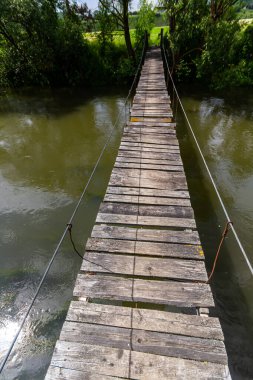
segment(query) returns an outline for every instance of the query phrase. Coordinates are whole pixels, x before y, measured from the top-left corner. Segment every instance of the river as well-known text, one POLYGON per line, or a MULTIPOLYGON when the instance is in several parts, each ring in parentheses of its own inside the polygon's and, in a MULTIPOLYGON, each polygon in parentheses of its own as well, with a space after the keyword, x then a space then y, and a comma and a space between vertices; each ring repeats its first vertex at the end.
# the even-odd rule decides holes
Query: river
MULTIPOLYGON (((67 90, 32 90, 0 93, 0 250, 0 357, 6 351, 38 284, 40 279, 82 191, 126 96, 126 90, 99 91, 67 90)), ((189 86, 180 89, 182 100, 235 227, 249 257, 253 263, 253 200, 253 95, 251 90, 238 90, 219 95, 189 86)), ((77 272, 80 266, 80 259, 73 250, 70 241, 66 238, 44 284, 29 318, 17 343, 4 373, 4 379, 43 379, 57 338, 69 304, 77 272)), ((226 239, 226 245, 222 250, 212 282, 217 307, 215 313, 221 318, 230 364, 231 373, 234 379, 253 379, 253 281, 231 233, 226 239)), ((202 242, 206 253, 207 269, 210 270, 225 222, 223 214, 194 146, 179 108, 177 113, 178 135, 192 201, 202 242)), ((73 223, 73 237, 81 253, 92 227, 110 175, 120 138, 120 128, 117 128, 73 223)))

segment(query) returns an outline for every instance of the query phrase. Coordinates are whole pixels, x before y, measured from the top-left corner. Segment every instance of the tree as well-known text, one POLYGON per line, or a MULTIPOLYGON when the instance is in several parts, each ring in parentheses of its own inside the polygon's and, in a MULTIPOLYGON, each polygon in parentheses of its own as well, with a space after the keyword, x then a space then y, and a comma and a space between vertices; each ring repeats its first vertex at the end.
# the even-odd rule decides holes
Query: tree
POLYGON ((128 55, 132 60, 135 64, 135 53, 132 45, 129 28, 129 7, 131 3, 131 0, 114 0, 110 1, 104 0, 99 0, 99 2, 109 14, 113 16, 117 24, 122 28, 124 32, 124 36, 128 55))
POLYGON ((86 75, 85 68, 86 58, 89 53, 85 45, 82 33, 82 20, 80 12, 74 15, 75 7, 75 3, 68 3, 57 0, 0 0, 0 35, 2 38, 3 51, 0 64, 1 66, 1 77, 5 76, 7 82, 15 86, 35 84, 37 85, 66 84, 72 84, 83 81, 86 75), (68 14, 66 9, 67 5, 71 7, 72 17, 68 14), (58 11, 62 8, 62 14, 58 11))
POLYGON ((110 6, 110 2, 109 0, 105 0, 106 6, 99 3, 99 7, 95 14, 95 17, 98 22, 99 26, 98 39, 100 43, 101 49, 101 53, 104 54, 105 52, 106 45, 107 45, 112 42, 113 36, 113 31, 115 30, 116 26, 115 21, 112 15, 108 13, 108 7, 110 6))
POLYGON ((159 3, 161 8, 165 10, 166 10, 168 17, 169 23, 169 27, 170 35, 171 35, 175 32, 176 28, 176 20, 177 16, 185 10, 189 0, 160 0, 159 3))
POLYGON ((138 14, 137 15, 136 32, 135 30, 136 40, 138 44, 143 38, 145 31, 150 32, 154 25, 155 12, 154 11, 152 4, 147 0, 140 0, 140 9, 138 14))
POLYGON ((226 15, 231 8, 233 6, 237 3, 239 3, 239 1, 237 0, 211 0, 210 3, 210 15, 213 21, 215 22, 220 19, 225 15, 226 15))

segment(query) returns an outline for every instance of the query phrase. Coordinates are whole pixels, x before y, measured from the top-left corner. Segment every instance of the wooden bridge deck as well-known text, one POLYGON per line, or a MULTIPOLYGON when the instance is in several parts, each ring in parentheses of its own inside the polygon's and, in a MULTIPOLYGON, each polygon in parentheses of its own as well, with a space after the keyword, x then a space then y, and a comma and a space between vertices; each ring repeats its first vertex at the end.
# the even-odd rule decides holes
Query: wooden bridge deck
POLYGON ((206 283, 207 277, 203 253, 196 227, 177 139, 164 77, 163 65, 159 48, 147 53, 141 76, 132 107, 130 120, 124 131, 115 165, 90 238, 74 290, 74 296, 53 355, 46 379, 90 379, 94 380, 127 379, 220 379, 229 378, 226 353, 219 320, 208 316, 208 308, 215 306, 210 288, 206 283))

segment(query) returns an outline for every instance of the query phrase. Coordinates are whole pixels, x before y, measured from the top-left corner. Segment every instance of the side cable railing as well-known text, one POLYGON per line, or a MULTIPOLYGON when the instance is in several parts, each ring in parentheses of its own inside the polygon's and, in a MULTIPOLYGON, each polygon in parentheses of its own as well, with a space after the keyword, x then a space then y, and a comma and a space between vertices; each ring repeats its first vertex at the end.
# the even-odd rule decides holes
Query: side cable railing
POLYGON ((164 62, 166 71, 166 74, 170 80, 172 84, 173 89, 175 93, 188 126, 190 130, 198 151, 202 160, 209 177, 224 213, 228 224, 229 223, 231 231, 232 231, 238 245, 247 265, 250 272, 253 277, 253 268, 248 257, 246 252, 232 223, 230 217, 222 199, 219 191, 212 175, 206 161, 199 144, 191 124, 189 120, 179 95, 169 68, 168 58, 166 50, 164 46, 164 41, 162 37, 161 42, 161 48, 164 62))
POLYGON ((36 300, 43 284, 52 265, 57 255, 65 237, 70 227, 73 223, 73 221, 82 201, 91 182, 98 166, 111 139, 115 130, 119 123, 126 108, 130 98, 138 80, 141 68, 143 64, 145 57, 146 50, 148 45, 147 37, 147 33, 145 33, 143 44, 143 47, 140 60, 132 83, 127 96, 119 112, 115 122, 112 127, 110 131, 103 147, 98 157, 94 167, 76 205, 76 206, 70 218, 66 224, 66 226, 58 243, 46 268, 37 288, 35 293, 29 306, 23 317, 19 327, 2 362, 0 368, 0 374, 1 374, 9 358, 15 344, 20 334, 27 319, 36 300))

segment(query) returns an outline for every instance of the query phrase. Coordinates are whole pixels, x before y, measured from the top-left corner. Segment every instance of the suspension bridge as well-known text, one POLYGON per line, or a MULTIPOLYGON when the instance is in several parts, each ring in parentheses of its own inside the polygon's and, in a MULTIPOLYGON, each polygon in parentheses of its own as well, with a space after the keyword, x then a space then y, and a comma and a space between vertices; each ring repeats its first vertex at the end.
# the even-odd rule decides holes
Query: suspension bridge
POLYGON ((209 309, 215 306, 205 267, 204 255, 197 230, 180 153, 173 116, 165 80, 162 56, 160 48, 153 48, 147 52, 134 98, 129 119, 124 129, 118 153, 105 196, 99 210, 91 236, 88 240, 80 271, 77 277, 72 300, 46 376, 46 380, 79 379, 105 380, 116 379, 230 379, 223 335, 219 320, 209 316, 209 309))

